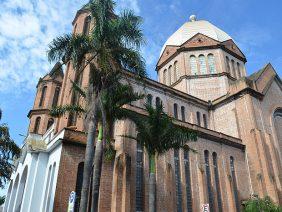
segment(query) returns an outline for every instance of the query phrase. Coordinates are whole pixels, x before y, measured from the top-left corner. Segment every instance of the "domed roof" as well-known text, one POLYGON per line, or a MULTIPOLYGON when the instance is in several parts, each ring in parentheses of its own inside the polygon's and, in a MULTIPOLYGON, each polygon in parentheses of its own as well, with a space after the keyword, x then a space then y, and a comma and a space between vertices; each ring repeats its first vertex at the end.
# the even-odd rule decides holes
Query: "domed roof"
POLYGON ((174 33, 170 36, 164 45, 161 52, 161 55, 167 45, 181 46, 181 45, 194 36, 199 33, 200 33, 220 42, 221 42, 232 39, 229 35, 220 29, 209 22, 204 20, 201 20, 197 21, 195 16, 193 15, 191 16, 190 17, 190 21, 184 24, 174 33))

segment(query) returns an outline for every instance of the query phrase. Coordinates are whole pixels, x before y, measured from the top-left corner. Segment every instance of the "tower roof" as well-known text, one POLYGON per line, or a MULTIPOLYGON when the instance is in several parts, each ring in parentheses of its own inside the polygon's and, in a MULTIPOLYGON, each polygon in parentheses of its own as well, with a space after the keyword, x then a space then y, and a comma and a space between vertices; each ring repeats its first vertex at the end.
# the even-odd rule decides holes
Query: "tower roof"
POLYGON ((209 37, 217 41, 222 42, 232 39, 229 35, 220 29, 209 22, 204 20, 201 20, 197 21, 195 15, 191 15, 193 16, 190 16, 190 21, 189 21, 185 23, 174 33, 170 36, 164 45, 161 51, 161 55, 165 48, 165 47, 169 45, 174 46, 180 46, 188 40, 197 34, 200 33, 209 37))

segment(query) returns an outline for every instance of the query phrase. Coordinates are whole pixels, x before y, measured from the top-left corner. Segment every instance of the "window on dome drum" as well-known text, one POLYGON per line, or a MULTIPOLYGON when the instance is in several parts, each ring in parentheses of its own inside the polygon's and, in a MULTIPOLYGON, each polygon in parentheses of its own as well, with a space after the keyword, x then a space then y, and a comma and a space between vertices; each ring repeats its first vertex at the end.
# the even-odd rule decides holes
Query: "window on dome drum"
POLYGON ((161 105, 161 101, 159 97, 156 97, 156 106, 157 106, 161 105))
POLYGON ((235 65, 235 61, 233 60, 231 60, 232 74, 233 77, 236 78, 236 74, 235 65))
POLYGON ((167 85, 167 69, 165 69, 163 73, 163 84, 167 85))
POLYGON ((240 204, 238 195, 237 184, 235 170, 234 159, 231 155, 230 160, 230 168, 232 181, 233 191, 236 208, 236 211, 239 212, 240 212, 240 204))
POLYGON ((206 114, 203 114, 203 123, 205 128, 208 128, 208 126, 206 114))
POLYGON ((219 212, 222 212, 222 201, 220 188, 219 177, 218 168, 217 159, 217 155, 214 151, 212 155, 213 159, 213 164, 214 170, 215 184, 217 196, 217 207, 219 212))
POLYGON ((177 206, 177 212, 182 212, 182 198, 181 181, 180 167, 179 154, 179 150, 174 150, 174 155, 175 171, 175 176, 176 190, 176 194, 177 202, 176 200, 177 206))
POLYGON ((200 112, 198 112, 196 113, 197 119, 197 125, 201 126, 201 116, 200 112))
POLYGON ((76 194, 75 209, 75 211, 78 211, 80 206, 81 195, 82 187, 84 166, 84 162, 80 162, 78 165, 77 171, 76 186, 75 190, 76 194))
POLYGON ((208 197, 210 209, 211 212, 215 211, 214 210, 214 202, 213 198, 214 200, 213 194, 211 181, 211 177, 209 161, 209 151, 207 150, 205 150, 204 153, 205 164, 206 178, 207 185, 208 197))
POLYGON ((60 92, 60 88, 58 86, 55 90, 54 96, 53 99, 52 107, 56 107, 58 103, 59 96, 60 92))
POLYGON ((148 94, 147 96, 146 103, 151 106, 152 106, 152 100, 153 98, 151 94, 148 94))
POLYGON ((50 128, 53 124, 54 123, 54 119, 52 118, 51 117, 48 121, 47 128, 47 130, 50 129, 50 128))
POLYGON ((208 56, 208 60, 209 70, 211 74, 217 73, 216 72, 215 63, 215 59, 213 54, 209 54, 208 56))
POLYGON ((174 107, 174 118, 178 119, 178 106, 175 102, 174 107))
POLYGON ((228 57, 226 55, 226 63, 227 71, 230 75, 231 74, 230 69, 230 61, 228 57))
POLYGON ((144 210, 143 207, 144 190, 143 187, 143 159, 144 153, 143 155, 143 150, 142 146, 138 143, 137 144, 136 164, 136 212, 141 212, 144 210))
POLYGON ((185 122, 185 107, 183 106, 181 106, 181 120, 185 122))
POLYGON ((193 75, 197 75, 198 74, 197 61, 195 56, 193 54, 191 57, 190 55, 190 60, 191 74, 193 75))
POLYGON ((40 128, 41 117, 37 117, 35 121, 35 123, 33 133, 38 134, 39 126, 40 128))
POLYGON ((238 61, 237 64, 237 69, 238 77, 241 78, 242 76, 241 69, 241 67, 238 61))
POLYGON ((190 167, 189 152, 190 151, 186 150, 184 152, 184 160, 185 176, 186 192, 186 200, 187 208, 188 212, 192 212, 192 197, 191 184, 190 167))
POLYGON ((91 18, 91 16, 88 16, 85 18, 83 30, 83 34, 85 35, 89 34, 90 30, 91 18))
POLYGON ((179 69, 178 65, 178 61, 175 61, 174 66, 174 76, 176 82, 180 77, 179 69))
POLYGON ((41 96, 39 104, 39 107, 43 106, 43 105, 45 98, 47 87, 48 86, 44 86, 42 90, 41 96))
POLYGON ((199 58, 200 72, 202 74, 206 74, 207 73, 207 69, 205 57, 204 55, 200 55, 199 58))
POLYGON ((167 83, 167 85, 170 85, 171 83, 172 67, 173 66, 169 66, 168 69, 167 83))

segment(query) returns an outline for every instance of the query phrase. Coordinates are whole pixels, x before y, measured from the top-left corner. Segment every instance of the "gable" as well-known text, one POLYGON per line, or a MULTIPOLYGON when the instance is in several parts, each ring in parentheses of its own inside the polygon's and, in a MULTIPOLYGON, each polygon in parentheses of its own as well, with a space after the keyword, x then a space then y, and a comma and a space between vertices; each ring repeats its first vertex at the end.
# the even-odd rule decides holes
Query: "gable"
POLYGON ((242 58, 246 60, 246 58, 244 54, 242 52, 234 42, 233 40, 228 40, 221 43, 227 50, 228 50, 236 54, 242 58))
POLYGON ((181 47, 188 48, 203 47, 214 46, 219 44, 220 42, 217 41, 207 36, 200 33, 198 33, 183 44, 182 43, 181 47))
POLYGON ((179 48, 180 47, 174 46, 166 46, 160 58, 159 59, 158 64, 157 62, 157 67, 159 66, 167 60, 173 55, 176 53, 179 48))

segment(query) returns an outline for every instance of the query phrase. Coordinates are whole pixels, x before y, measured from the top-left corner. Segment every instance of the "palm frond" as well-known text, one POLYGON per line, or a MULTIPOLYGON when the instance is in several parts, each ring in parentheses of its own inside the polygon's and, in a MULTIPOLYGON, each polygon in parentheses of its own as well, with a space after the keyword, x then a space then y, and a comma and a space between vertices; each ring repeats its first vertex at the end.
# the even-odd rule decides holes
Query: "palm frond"
POLYGON ((85 113, 85 109, 78 105, 65 105, 63 106, 59 106, 51 109, 51 110, 49 114, 53 117, 60 117, 64 115, 68 112, 73 113, 85 113))
POLYGON ((78 84, 71 80, 70 80, 72 84, 72 90, 73 90, 83 97, 84 98, 86 98, 86 91, 83 90, 78 84))

